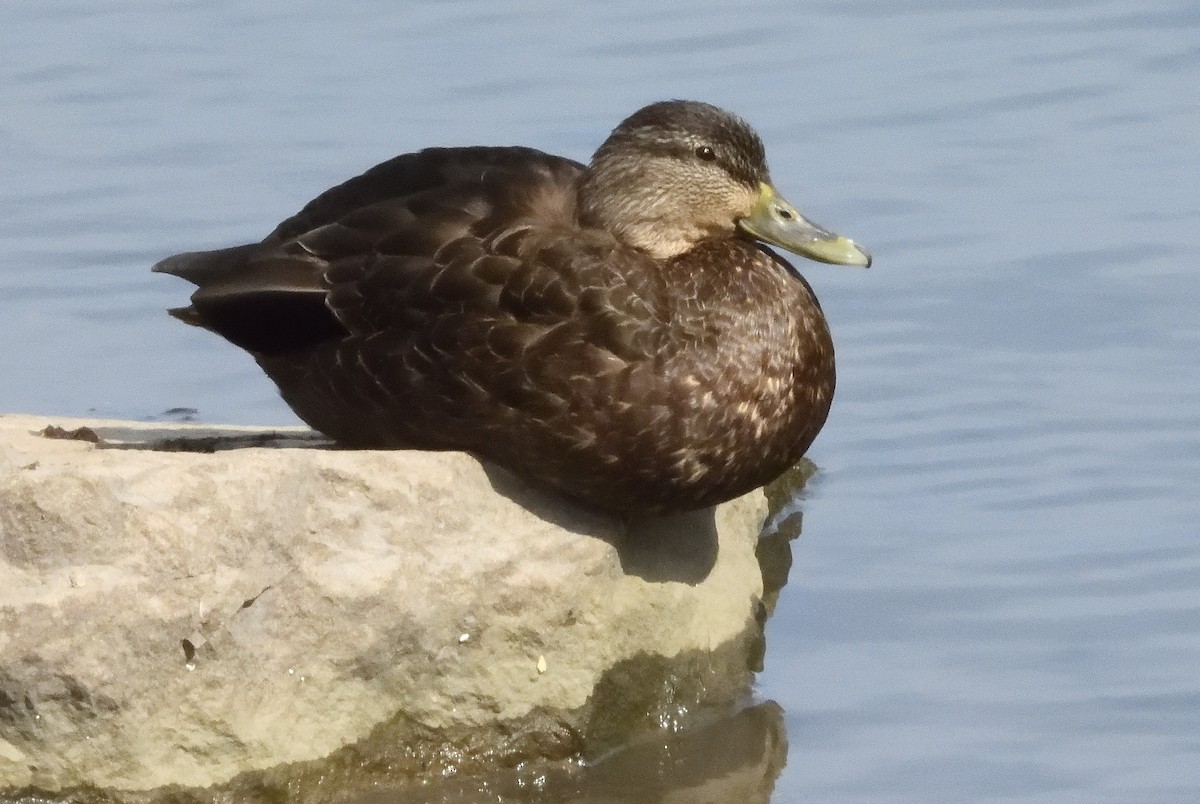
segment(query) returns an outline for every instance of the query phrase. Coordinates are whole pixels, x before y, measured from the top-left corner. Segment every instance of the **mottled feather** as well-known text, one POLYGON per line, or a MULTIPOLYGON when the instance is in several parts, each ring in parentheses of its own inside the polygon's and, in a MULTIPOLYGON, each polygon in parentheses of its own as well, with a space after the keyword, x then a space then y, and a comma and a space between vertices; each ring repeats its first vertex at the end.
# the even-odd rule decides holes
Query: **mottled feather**
POLYGON ((736 216, 694 211, 708 204, 744 204, 768 178, 760 141, 740 120, 703 104, 667 106, 643 114, 652 134, 626 145, 619 127, 590 167, 527 148, 435 148, 396 157, 318 196, 258 244, 167 258, 155 269, 180 276, 199 286, 179 318, 214 331, 252 353, 298 415, 315 428, 350 446, 468 450, 587 503, 620 512, 662 512, 710 505, 767 482, 800 458, 825 420, 834 385, 832 344, 816 298, 787 262, 736 231, 736 216), (683 205, 671 208, 638 185, 640 165, 683 205), (713 142, 725 164, 694 166, 694 141, 713 142))

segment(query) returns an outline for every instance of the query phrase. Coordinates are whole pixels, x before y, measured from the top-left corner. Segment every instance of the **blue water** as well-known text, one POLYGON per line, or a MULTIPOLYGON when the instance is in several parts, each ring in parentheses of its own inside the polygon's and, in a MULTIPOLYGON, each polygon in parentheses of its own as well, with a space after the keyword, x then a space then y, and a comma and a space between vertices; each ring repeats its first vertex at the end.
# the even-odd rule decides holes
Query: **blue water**
POLYGON ((1200 6, 1186 0, 962 3, 815 2, 554 4, 530 2, 170 3, 45 0, 5 8, 0 42, 0 411, 149 418, 175 406, 195 407, 204 421, 272 424, 295 421, 247 355, 163 315, 187 290, 147 266, 173 251, 256 240, 317 192, 393 154, 430 144, 523 143, 583 159, 619 119, 649 100, 688 96, 728 106, 754 122, 766 141, 776 184, 808 214, 869 246, 877 258, 871 271, 804 266, 828 313, 838 347, 840 388, 829 423, 809 454, 820 470, 798 503, 806 518, 790 580, 772 620, 759 694, 784 706, 790 754, 772 801, 1200 801, 1200 278, 1193 264, 1200 200, 1200 6))

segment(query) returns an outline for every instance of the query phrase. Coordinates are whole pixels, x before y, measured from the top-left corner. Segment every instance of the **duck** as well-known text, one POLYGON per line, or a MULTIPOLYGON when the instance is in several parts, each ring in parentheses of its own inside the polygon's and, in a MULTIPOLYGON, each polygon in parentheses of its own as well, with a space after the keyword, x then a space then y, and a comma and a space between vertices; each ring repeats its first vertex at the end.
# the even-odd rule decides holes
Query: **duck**
POLYGON ((394 157, 319 195, 259 242, 167 257, 152 268, 194 284, 189 304, 169 311, 176 319, 215 333, 251 354, 301 421, 348 449, 461 450, 507 470, 526 482, 604 512, 653 516, 706 508, 761 487, 801 460, 827 419, 835 387, 834 349, 829 327, 812 287, 777 248, 818 262, 867 267, 872 259, 864 247, 805 218, 772 184, 762 139, 741 117, 706 102, 670 100, 646 105, 618 124, 586 164, 524 146, 433 147, 394 157))

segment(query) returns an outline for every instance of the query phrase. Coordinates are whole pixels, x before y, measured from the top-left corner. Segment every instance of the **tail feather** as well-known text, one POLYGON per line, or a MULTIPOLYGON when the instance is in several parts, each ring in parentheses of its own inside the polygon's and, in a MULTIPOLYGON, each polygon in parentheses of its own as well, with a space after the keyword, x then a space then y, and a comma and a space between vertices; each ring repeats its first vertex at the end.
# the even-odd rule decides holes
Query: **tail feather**
POLYGON ((257 354, 274 354, 310 347, 325 340, 345 336, 346 330, 333 316, 325 304, 328 287, 324 279, 325 262, 305 252, 294 254, 278 247, 250 244, 217 250, 185 253, 166 258, 153 266, 153 271, 177 276, 196 285, 188 306, 169 309, 169 314, 185 323, 213 331, 235 344, 257 354))
POLYGON ((260 248, 257 243, 206 251, 186 252, 168 257, 153 265, 152 271, 177 276, 202 287, 215 281, 235 275, 244 267, 256 249, 260 248))
POLYGON ((169 315, 189 325, 206 328, 205 322, 198 310, 194 307, 189 305, 185 307, 169 308, 167 311, 169 315))
POLYGON ((198 286, 191 301, 210 300, 268 293, 291 293, 324 295, 328 290, 324 278, 325 262, 304 251, 293 253, 280 249, 265 248, 259 243, 222 249, 182 253, 162 260, 152 267, 153 271, 177 276, 198 286))

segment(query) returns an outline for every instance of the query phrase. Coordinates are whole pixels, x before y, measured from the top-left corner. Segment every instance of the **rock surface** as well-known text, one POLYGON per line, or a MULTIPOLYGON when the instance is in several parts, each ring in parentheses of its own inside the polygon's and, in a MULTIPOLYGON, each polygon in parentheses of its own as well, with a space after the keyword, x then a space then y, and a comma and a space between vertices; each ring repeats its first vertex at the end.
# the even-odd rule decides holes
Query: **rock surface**
POLYGON ((307 430, 254 430, 0 415, 0 788, 149 790, 163 786, 287 787, 308 775, 336 776, 334 769, 376 767, 416 777, 468 771, 475 764, 553 760, 598 753, 687 710, 732 701, 747 692, 762 616, 762 576, 754 550, 767 505, 759 492, 705 512, 628 526, 530 490, 510 475, 463 454, 332 450, 307 430))

